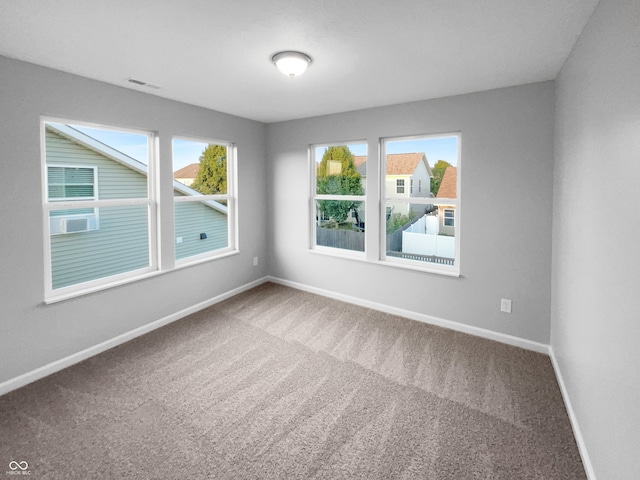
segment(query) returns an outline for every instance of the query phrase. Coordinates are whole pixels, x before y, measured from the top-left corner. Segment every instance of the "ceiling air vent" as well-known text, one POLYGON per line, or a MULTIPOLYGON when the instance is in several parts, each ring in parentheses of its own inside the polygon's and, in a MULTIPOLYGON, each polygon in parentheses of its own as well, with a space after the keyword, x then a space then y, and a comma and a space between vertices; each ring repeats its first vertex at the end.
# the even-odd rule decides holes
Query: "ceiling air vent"
POLYGON ((129 79, 125 79, 130 83, 132 83, 141 86, 145 86, 149 88, 156 89, 160 89, 161 87, 151 84, 149 84, 146 82, 132 78, 127 78, 129 79))

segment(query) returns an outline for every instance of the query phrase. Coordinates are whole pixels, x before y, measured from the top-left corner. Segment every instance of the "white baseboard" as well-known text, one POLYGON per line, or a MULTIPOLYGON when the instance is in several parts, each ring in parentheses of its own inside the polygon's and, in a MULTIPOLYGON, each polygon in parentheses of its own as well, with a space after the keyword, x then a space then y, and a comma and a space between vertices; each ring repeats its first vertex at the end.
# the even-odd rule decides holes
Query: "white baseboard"
POLYGON ((201 310, 268 281, 267 277, 262 278, 239 287, 162 318, 101 343, 51 363, 4 382, 0 384, 0 396, 40 379, 126 342, 201 310))
POLYGON ((567 388, 558 362, 556 358, 552 347, 549 345, 549 354, 560 389, 577 445, 588 480, 596 480, 595 473, 587 450, 575 412, 573 409, 567 388))
POLYGON ((477 327, 471 326, 440 318, 382 304, 335 292, 269 276, 267 280, 271 282, 342 301, 387 313, 461 332, 496 341, 506 344, 549 355, 549 345, 477 327))

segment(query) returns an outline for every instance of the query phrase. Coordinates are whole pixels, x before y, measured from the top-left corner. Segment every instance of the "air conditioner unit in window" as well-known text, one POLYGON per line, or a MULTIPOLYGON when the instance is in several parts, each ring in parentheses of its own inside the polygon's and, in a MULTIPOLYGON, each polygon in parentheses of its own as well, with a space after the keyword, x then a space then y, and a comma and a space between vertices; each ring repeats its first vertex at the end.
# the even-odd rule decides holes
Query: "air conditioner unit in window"
POLYGON ((76 233, 99 230, 99 223, 97 215, 93 214, 88 214, 85 216, 76 215, 68 216, 54 216, 50 217, 50 234, 54 235, 76 233))
POLYGON ((60 227, 61 233, 70 233, 83 232, 89 230, 89 218, 66 218, 62 219, 60 227))

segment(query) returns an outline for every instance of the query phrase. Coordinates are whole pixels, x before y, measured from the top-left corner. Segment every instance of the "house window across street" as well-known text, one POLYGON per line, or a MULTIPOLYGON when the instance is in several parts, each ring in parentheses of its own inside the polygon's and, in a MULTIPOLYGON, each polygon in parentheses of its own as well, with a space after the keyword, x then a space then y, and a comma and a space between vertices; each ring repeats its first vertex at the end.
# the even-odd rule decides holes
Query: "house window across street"
POLYGON ((452 209, 444 209, 444 224, 445 226, 454 227, 455 225, 455 221, 454 210, 452 209))
MULTIPOLYGON (((49 202, 65 202, 70 203, 85 200, 96 200, 96 192, 97 168, 93 166, 68 166, 51 164, 47 166, 47 193, 49 202)), ((51 235, 68 234, 94 230, 98 230, 98 223, 97 208, 79 208, 76 209, 52 210, 49 218, 51 235)))

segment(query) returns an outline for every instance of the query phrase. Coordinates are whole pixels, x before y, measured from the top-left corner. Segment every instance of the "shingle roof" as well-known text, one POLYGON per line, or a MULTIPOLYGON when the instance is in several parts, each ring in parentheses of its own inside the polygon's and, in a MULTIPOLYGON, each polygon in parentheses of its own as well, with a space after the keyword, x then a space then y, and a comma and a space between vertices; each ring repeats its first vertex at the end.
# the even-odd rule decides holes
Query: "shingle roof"
POLYGON ((191 178, 197 178, 197 173, 199 169, 200 163, 194 163, 186 166, 174 172, 174 179, 182 178, 180 179, 191 178))
MULTIPOLYGON (((420 152, 421 153, 411 153, 389 154, 387 156, 386 169, 386 175, 410 175, 414 173, 420 161, 424 160, 426 164, 426 158, 424 153, 420 152)), ((366 175, 366 156, 354 156, 354 163, 358 171, 362 176, 366 175)))
POLYGON ((450 166, 446 168, 446 169, 441 182, 436 198, 457 198, 457 168, 450 166))
POLYGON ((355 167, 357 167, 366 162, 367 157, 365 156, 353 156, 354 163, 355 167))
POLYGON ((386 175, 409 175, 413 174, 420 161, 425 157, 425 153, 403 153, 399 154, 387 154, 386 171, 386 175))
POLYGON ((366 175, 366 161, 367 157, 365 156, 355 156, 353 157, 355 168, 356 166, 356 171, 363 177, 367 176, 366 175))

